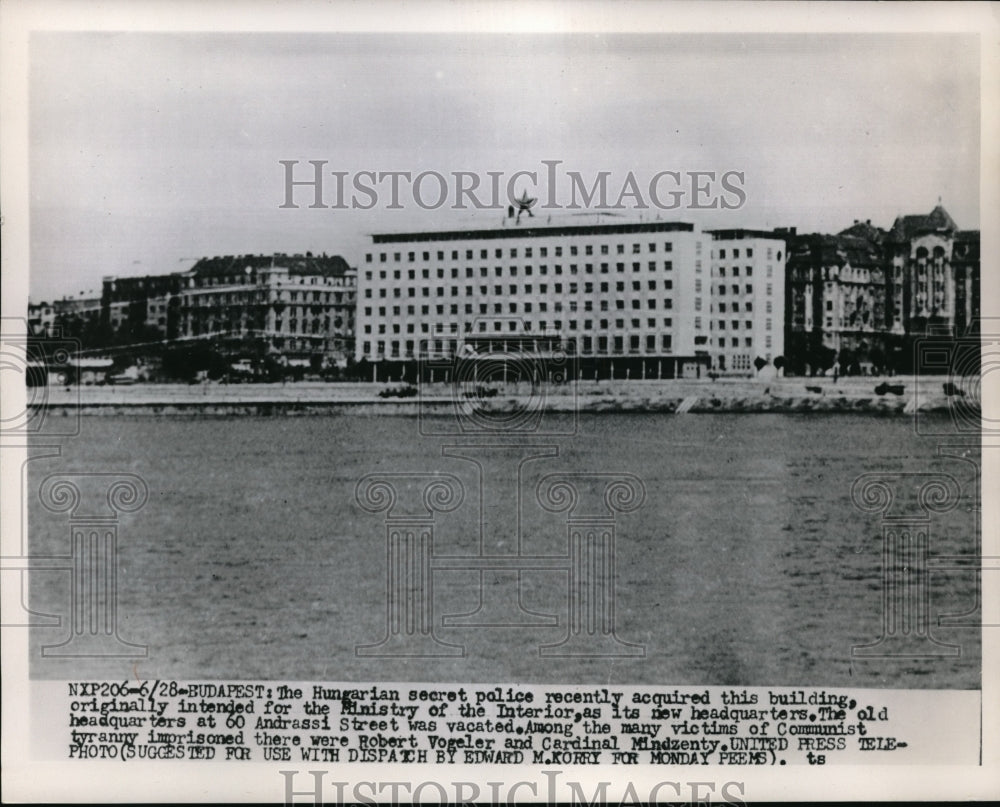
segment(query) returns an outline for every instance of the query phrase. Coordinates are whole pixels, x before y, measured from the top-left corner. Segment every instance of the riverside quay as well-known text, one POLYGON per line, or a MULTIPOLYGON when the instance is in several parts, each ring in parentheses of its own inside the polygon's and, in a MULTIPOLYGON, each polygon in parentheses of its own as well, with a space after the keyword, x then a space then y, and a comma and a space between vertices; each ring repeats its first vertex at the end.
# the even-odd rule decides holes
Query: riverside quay
MULTIPOLYGON (((711 366, 712 235, 687 222, 624 222, 598 215, 518 224, 507 218, 501 227, 484 229, 374 234, 372 248, 359 268, 356 359, 374 364, 378 378, 411 378, 419 366, 445 380, 449 363, 486 355, 573 357, 574 372, 585 378, 696 378, 706 375, 711 366)), ((743 248, 754 263, 753 250, 771 250, 771 270, 760 267, 760 278, 743 276, 727 302, 737 314, 733 330, 725 334, 751 357, 781 354, 784 240, 753 238, 743 248), (769 332, 757 315, 769 310, 779 312, 769 332), (767 292, 776 295, 769 305, 761 296, 767 292)))

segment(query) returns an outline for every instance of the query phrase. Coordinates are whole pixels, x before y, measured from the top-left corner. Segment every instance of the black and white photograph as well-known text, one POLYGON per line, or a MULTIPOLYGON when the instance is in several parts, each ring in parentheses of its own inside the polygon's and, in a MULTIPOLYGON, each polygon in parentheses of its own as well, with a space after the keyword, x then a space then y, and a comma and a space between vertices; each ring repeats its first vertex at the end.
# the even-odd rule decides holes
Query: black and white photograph
POLYGON ((807 793, 859 799, 888 765, 884 796, 901 796, 941 765, 940 797, 996 795, 997 548, 992 371, 1000 358, 1000 322, 989 264, 997 250, 996 6, 859 6, 851 24, 750 4, 625 6, 622 20, 593 4, 433 5, 435 24, 398 6, 317 5, 244 3, 247 18, 179 3, 138 2, 134 19, 113 3, 93 19, 45 20, 9 2, 4 81, 3 550, 4 711, 21 688, 4 729, 5 777, 22 800, 329 801, 737 802, 807 793), (851 766, 859 778, 817 791, 818 766, 851 766), (157 792, 140 793, 139 770, 156 778, 157 792), (80 784, 90 768, 120 773, 80 784))

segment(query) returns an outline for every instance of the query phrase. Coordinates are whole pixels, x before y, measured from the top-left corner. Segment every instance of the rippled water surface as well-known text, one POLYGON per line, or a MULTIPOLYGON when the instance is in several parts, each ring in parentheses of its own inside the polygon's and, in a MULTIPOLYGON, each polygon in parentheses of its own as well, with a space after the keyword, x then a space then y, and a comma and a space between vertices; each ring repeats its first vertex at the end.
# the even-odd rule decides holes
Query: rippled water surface
MULTIPOLYGON (((936 625, 939 616, 975 610, 977 582, 969 572, 935 571, 928 577, 933 636, 961 647, 957 658, 852 660, 851 647, 874 641, 882 632, 882 525, 877 514, 862 513, 851 504, 851 484, 862 473, 946 472, 963 485, 960 506, 931 520, 931 557, 976 553, 976 449, 941 457, 936 440, 915 435, 910 419, 863 416, 730 415, 583 415, 577 436, 533 442, 557 447, 558 455, 523 465, 522 548, 535 555, 566 553, 566 516, 542 511, 533 500, 536 481, 554 471, 630 472, 644 480, 647 498, 641 510, 617 517, 617 635, 646 649, 642 658, 546 658, 537 647, 559 642, 567 630, 567 574, 559 569, 522 572, 521 595, 525 609, 558 617, 555 627, 440 627, 441 616, 475 611, 481 591, 475 570, 436 571, 433 613, 441 641, 466 646, 465 657, 402 659, 358 657, 355 646, 377 642, 385 633, 386 537, 382 516, 365 512, 354 501, 356 483, 369 472, 443 471, 460 477, 468 495, 459 510, 437 517, 436 553, 474 555, 479 541, 479 476, 475 464, 442 455, 442 445, 458 439, 421 437, 414 418, 350 416, 283 418, 84 417, 80 436, 63 442, 62 458, 32 460, 29 467, 30 547, 36 555, 68 552, 68 517, 48 513, 37 504, 38 485, 51 472, 128 472, 142 475, 151 493, 146 507, 120 521, 119 621, 121 637, 150 647, 146 660, 39 660, 39 646, 62 641, 63 628, 33 630, 33 675, 47 678, 138 675, 144 678, 629 683, 976 688, 980 680, 980 644, 977 629, 936 625)), ((495 450, 488 469, 484 516, 488 548, 502 554, 516 544, 516 449, 495 450)), ((70 579, 61 571, 34 573, 30 605, 43 613, 66 614, 70 579)), ((501 585, 501 577, 487 571, 482 586, 501 585)))

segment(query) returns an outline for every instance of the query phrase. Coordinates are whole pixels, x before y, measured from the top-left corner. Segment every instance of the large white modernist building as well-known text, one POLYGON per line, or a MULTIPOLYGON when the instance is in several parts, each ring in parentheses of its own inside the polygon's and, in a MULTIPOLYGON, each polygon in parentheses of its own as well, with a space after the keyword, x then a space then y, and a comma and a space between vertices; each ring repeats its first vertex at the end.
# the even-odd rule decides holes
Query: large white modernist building
POLYGON ((755 362, 758 358, 770 363, 776 358, 784 355, 785 267, 787 252, 785 240, 772 232, 742 229, 712 230, 710 345, 713 370, 724 375, 751 375, 756 371, 755 362))
POLYGON ((546 221, 530 218, 518 223, 510 217, 496 228, 377 234, 358 271, 358 303, 356 323, 356 358, 385 368, 385 377, 402 377, 420 360, 437 360, 481 350, 485 342, 491 351, 561 351, 571 354, 582 377, 661 378, 703 375, 709 368, 711 237, 689 222, 625 221, 608 215, 546 221))

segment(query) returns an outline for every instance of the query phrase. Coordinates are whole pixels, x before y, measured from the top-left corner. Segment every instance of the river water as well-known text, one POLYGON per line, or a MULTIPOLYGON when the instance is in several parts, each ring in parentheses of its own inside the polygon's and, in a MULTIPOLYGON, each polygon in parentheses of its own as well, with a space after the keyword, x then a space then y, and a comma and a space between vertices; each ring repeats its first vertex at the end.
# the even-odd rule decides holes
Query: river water
MULTIPOLYGON (((567 553, 566 514, 542 511, 534 499, 535 484, 546 474, 563 471, 635 474, 646 487, 644 506, 617 516, 616 635, 643 648, 642 657, 545 657, 537 648, 560 642, 567 632, 567 571, 557 568, 521 572, 523 609, 556 617, 557 625, 503 627, 441 626, 442 616, 474 611, 484 588, 505 583, 502 575, 453 568, 434 572, 433 619, 441 642, 465 647, 465 656, 438 658, 359 657, 356 647, 380 641, 386 631, 386 532, 382 514, 366 513, 355 501, 355 486, 366 473, 445 472, 459 477, 466 492, 463 505, 435 521, 435 554, 468 556, 477 553, 481 522, 489 552, 508 553, 516 546, 518 449, 506 445, 484 454, 482 479, 475 463, 442 454, 461 439, 420 436, 416 418, 347 415, 259 418, 86 417, 79 436, 62 441, 62 456, 29 462, 30 547, 33 554, 65 554, 69 548, 67 515, 44 511, 35 495, 43 478, 55 472, 126 472, 142 476, 150 491, 147 505, 119 522, 118 626, 122 638, 149 646, 146 659, 40 659, 40 646, 61 642, 65 627, 32 630, 32 674, 41 678, 132 677, 146 678, 595 683, 977 688, 981 679, 979 630, 936 624, 939 617, 976 609, 975 575, 953 570, 933 571, 927 580, 934 638, 960 647, 957 657, 852 659, 852 646, 873 642, 883 632, 882 527, 879 514, 862 512, 851 503, 851 484, 863 473, 944 472, 961 484, 961 501, 953 511, 931 518, 930 557, 976 554, 978 448, 972 445, 943 457, 936 440, 916 435, 911 420, 863 415, 616 415, 581 415, 573 437, 524 439, 555 454, 522 465, 521 547, 527 553, 556 557, 567 553)), ((66 615, 69 605, 69 575, 57 571, 33 573, 30 603, 39 612, 66 615)))

